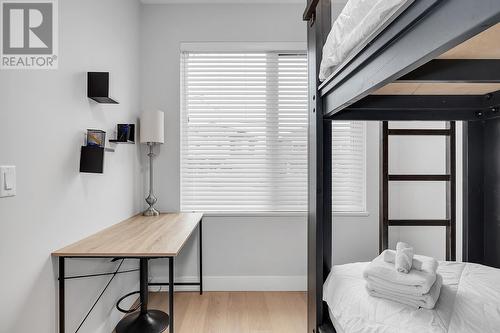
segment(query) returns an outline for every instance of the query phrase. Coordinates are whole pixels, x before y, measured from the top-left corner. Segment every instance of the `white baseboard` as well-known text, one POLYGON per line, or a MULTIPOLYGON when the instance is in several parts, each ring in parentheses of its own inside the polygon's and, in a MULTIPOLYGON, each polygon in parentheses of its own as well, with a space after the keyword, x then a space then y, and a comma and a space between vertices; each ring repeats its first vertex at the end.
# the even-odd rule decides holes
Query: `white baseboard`
MULTIPOLYGON (((207 291, 307 291, 307 276, 204 276, 204 290, 207 291)), ((198 282, 198 276, 184 276, 182 277, 176 277, 176 282, 180 282, 189 283, 198 282)), ((195 291, 199 290, 199 286, 176 286, 175 291, 195 291)), ((168 281, 168 278, 163 278, 157 277, 151 282, 168 281)), ((151 287, 151 291, 159 290, 160 287, 151 287)), ((168 286, 164 286, 160 289, 163 291, 167 290, 168 286)))
POLYGON ((303 291, 307 290, 307 276, 206 276, 204 279, 205 287, 207 291, 303 291))

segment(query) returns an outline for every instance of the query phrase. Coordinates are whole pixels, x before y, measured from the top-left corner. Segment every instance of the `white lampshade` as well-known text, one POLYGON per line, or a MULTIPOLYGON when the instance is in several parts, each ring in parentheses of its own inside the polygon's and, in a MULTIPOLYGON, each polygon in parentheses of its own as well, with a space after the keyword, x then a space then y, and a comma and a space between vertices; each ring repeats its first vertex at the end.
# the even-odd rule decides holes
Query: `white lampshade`
POLYGON ((140 143, 164 143, 164 112, 160 111, 147 111, 142 114, 140 118, 140 143))

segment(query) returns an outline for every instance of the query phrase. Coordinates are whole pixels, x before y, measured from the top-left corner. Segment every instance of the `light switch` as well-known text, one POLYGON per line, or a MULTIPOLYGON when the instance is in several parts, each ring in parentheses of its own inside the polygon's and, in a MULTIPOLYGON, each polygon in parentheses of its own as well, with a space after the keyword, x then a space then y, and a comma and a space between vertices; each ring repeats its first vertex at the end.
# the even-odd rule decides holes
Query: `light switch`
POLYGON ((0 197, 8 197, 16 195, 16 166, 0 166, 0 197))

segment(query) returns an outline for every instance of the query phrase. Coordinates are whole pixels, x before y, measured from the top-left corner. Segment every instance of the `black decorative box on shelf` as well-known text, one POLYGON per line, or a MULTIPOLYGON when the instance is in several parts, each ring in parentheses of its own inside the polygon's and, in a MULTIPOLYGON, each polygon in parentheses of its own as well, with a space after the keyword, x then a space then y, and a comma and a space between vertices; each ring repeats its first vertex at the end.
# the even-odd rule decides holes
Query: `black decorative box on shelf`
POLYGON ((80 172, 85 173, 103 173, 104 161, 104 153, 105 149, 103 147, 95 146, 81 146, 80 168, 80 172))

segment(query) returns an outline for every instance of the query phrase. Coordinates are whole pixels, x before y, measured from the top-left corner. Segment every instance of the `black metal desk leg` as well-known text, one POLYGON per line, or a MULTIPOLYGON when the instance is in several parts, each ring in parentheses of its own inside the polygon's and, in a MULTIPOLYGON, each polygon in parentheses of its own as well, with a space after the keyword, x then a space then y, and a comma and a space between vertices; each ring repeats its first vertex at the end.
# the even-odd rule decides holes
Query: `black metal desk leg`
POLYGON ((142 315, 146 315, 148 311, 149 290, 148 285, 149 270, 148 265, 148 259, 146 258, 141 258, 140 261, 140 296, 141 306, 140 311, 142 315))
POLYGON ((59 313, 59 333, 64 333, 65 331, 65 258, 63 257, 59 257, 59 313))
POLYGON ((203 252, 203 248, 202 244, 203 237, 202 228, 202 224, 203 220, 201 220, 199 224, 199 273, 200 291, 200 295, 203 295, 203 258, 202 260, 203 252))
POLYGON ((169 257, 169 324, 170 326, 169 331, 170 333, 174 333, 174 283, 175 285, 174 276, 174 257, 169 257))

